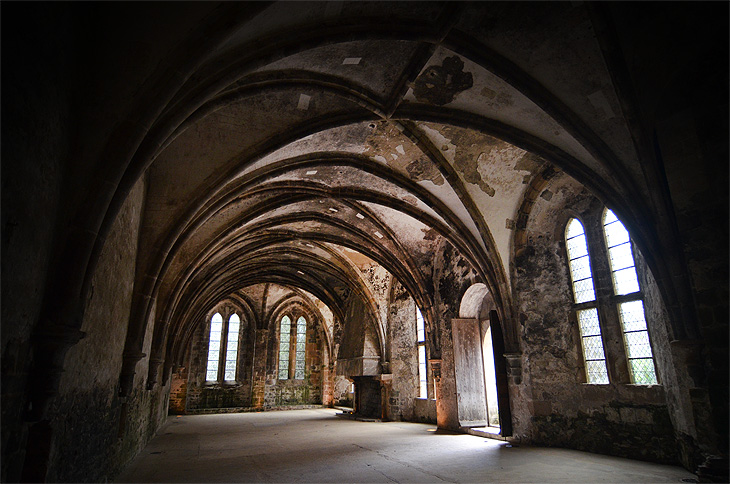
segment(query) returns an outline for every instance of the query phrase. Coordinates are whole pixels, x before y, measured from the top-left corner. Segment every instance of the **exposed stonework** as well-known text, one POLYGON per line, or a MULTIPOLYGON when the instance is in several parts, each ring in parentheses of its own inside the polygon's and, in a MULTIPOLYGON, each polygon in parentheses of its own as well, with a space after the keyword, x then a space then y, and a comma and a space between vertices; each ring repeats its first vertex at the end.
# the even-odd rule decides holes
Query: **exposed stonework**
MULTIPOLYGON (((56 4, 11 2, 3 5, 2 210, 2 482, 111 480, 173 413, 253 411, 321 405, 352 405, 380 418, 432 421, 455 430, 480 418, 461 419, 465 402, 479 408, 478 384, 464 389, 463 375, 480 380, 467 355, 476 356, 488 322, 503 333, 493 344, 503 438, 681 464, 704 480, 727 481, 728 437, 728 5, 721 2, 626 4, 619 2, 522 3, 277 2, 56 4), (602 208, 611 207, 631 233, 660 385, 631 385, 616 305, 600 227, 602 208), (593 267, 611 384, 587 385, 563 241, 568 218, 582 219, 592 251, 604 260, 593 267), (204 381, 211 311, 233 308, 241 317, 235 380, 204 381), (307 317, 305 368, 301 378, 279 378, 282 315, 307 317), (417 305, 425 315, 429 400, 416 399, 418 370, 412 314, 417 305), (463 296, 475 284, 482 290, 474 301, 463 296), (458 331, 465 323, 473 330, 467 339, 458 331)), ((296 367, 291 338, 288 371, 296 367)))

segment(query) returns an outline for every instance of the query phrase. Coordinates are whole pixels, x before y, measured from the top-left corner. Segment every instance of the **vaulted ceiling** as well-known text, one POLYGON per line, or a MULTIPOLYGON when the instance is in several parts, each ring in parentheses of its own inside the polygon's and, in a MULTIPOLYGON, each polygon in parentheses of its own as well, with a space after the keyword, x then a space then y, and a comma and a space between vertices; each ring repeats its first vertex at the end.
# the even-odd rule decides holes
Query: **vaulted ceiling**
MULTIPOLYGON (((68 208, 69 233, 56 281, 65 290, 50 292, 61 301, 75 291, 85 294, 106 235, 133 186, 143 178, 146 189, 139 244, 129 341, 141 347, 145 326, 154 319, 157 347, 183 345, 190 324, 222 297, 254 284, 271 283, 309 292, 342 318, 345 294, 369 298, 356 261, 365 256, 398 279, 422 307, 429 308, 434 260, 440 247, 452 246, 489 290, 506 321, 512 308, 510 261, 515 241, 531 205, 547 178, 560 171, 584 185, 620 215, 641 247, 665 247, 652 214, 665 207, 657 172, 639 161, 634 126, 617 94, 628 84, 606 65, 612 62, 610 16, 605 9, 584 3, 328 2, 241 3, 120 6, 83 10, 94 21, 85 27, 90 56, 81 61, 89 76, 77 88, 83 99, 79 139, 106 139, 105 143, 76 145, 68 186, 79 209, 68 208), (86 270, 70 279, 63 265, 86 270), (81 137, 97 130, 110 136, 81 137), (120 30, 120 25, 134 25, 134 33, 120 30)), ((647 253, 647 262, 656 269, 655 256, 647 253)))

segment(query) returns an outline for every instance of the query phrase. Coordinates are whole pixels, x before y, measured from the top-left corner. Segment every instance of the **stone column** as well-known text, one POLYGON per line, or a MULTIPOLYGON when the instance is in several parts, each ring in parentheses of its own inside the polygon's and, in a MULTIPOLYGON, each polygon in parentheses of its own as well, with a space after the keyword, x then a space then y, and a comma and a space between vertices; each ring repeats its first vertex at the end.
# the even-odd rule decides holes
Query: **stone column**
POLYGON ((442 326, 441 341, 441 353, 440 376, 437 380, 436 387, 436 392, 438 397, 437 404, 437 424, 438 428, 450 430, 457 430, 460 428, 458 418, 458 401, 457 399, 453 344, 451 330, 451 321, 445 321, 442 326))

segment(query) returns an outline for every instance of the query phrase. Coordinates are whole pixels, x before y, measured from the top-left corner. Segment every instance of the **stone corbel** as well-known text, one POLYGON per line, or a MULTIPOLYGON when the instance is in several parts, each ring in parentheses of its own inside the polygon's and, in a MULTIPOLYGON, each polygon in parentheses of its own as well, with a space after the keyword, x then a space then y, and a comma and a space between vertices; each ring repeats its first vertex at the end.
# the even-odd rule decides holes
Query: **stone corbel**
POLYGON ((149 364, 148 378, 147 385, 147 390, 153 390, 157 381, 159 370, 159 368, 164 361, 164 359, 158 358, 151 358, 149 364))
POLYGON ((122 370, 120 376, 120 384, 119 397, 125 397, 129 396, 133 388, 136 365, 141 359, 147 356, 146 354, 140 351, 135 351, 131 352, 124 352, 123 355, 122 370))

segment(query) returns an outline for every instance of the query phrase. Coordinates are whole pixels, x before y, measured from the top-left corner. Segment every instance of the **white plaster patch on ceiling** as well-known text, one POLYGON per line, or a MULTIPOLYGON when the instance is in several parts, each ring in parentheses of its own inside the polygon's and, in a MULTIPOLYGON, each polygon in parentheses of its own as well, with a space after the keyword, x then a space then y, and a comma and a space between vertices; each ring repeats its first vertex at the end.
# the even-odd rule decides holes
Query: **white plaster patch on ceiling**
POLYGON ((419 184, 428 190, 443 202, 462 222, 471 233, 474 238, 478 241, 482 248, 486 250, 486 246, 482 238, 476 225, 459 197, 453 190, 450 185, 437 186, 428 180, 419 182, 419 184))
POLYGON ((383 164, 387 164, 387 162, 386 158, 380 155, 377 155, 373 157, 373 159, 383 164))
POLYGON ((374 231, 374 233, 378 238, 382 239, 384 236, 378 231, 374 231))
POLYGON ((306 175, 311 175, 309 176, 317 174, 317 170, 308 170, 310 171, 306 171, 306 175))
POLYGON ((337 213, 339 212, 339 210, 333 207, 331 207, 328 209, 330 212, 337 213))
POLYGON ((311 96, 309 95, 304 94, 300 94, 300 96, 298 102, 297 109, 302 110, 307 110, 309 107, 311 96))
POLYGON ((342 63, 342 65, 356 65, 360 64, 361 58, 362 57, 348 57, 350 58, 345 58, 342 63))
POLYGON ((402 155, 406 154, 405 153, 405 149, 404 151, 403 145, 399 145, 397 146, 396 147, 396 151, 402 155))
POLYGON ((418 127, 426 134, 429 139, 441 152, 447 160, 453 164, 456 147, 451 141, 452 140, 446 138, 436 127, 440 125, 432 125, 425 123, 418 123, 418 127))
POLYGON ((396 234, 400 242, 405 245, 407 251, 417 249, 422 252, 424 251, 424 236, 431 228, 420 221, 408 215, 386 206, 369 202, 363 202, 367 207, 376 214, 381 221, 387 225, 392 232, 396 234))
POLYGON ((364 219, 365 218, 361 213, 358 213, 357 212, 356 217, 360 219, 364 219))

